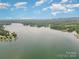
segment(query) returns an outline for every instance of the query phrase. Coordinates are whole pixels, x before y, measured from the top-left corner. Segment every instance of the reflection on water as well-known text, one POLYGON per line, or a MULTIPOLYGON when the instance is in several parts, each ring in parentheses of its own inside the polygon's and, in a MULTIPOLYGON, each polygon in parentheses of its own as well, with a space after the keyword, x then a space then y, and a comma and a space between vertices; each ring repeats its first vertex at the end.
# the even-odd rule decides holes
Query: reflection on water
POLYGON ((13 38, 11 39, 0 39, 0 42, 10 42, 18 40, 16 39, 18 38, 13 38))
POLYGON ((38 27, 24 26, 23 24, 15 23, 10 24, 12 25, 7 25, 6 24, 5 29, 10 31, 12 32, 16 32, 18 36, 17 35, 18 39, 17 37, 15 42, 14 40, 10 42, 0 42, 0 59, 78 59, 79 57, 79 47, 78 43, 79 45, 79 40, 76 40, 76 36, 75 38, 74 35, 71 33, 63 32, 55 30, 48 28, 43 27, 39 28, 38 27))

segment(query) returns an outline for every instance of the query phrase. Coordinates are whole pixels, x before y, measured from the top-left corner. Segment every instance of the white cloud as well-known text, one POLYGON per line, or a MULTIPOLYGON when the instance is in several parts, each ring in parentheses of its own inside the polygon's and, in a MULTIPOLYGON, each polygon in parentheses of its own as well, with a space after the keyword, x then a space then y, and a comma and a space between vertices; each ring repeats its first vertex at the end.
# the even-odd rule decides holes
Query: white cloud
POLYGON ((49 3, 53 2, 53 0, 49 0, 48 4, 51 4, 49 3))
POLYGON ((72 12, 75 10, 73 9, 68 9, 64 10, 65 13, 72 12))
POLYGON ((72 3, 74 1, 72 0, 61 0, 60 3, 66 3, 67 2, 72 3))
POLYGON ((62 4, 53 4, 49 7, 53 10, 51 11, 59 11, 66 10, 66 7, 62 4))
POLYGON ((46 0, 37 0, 37 3, 36 1, 35 6, 39 6, 43 4, 46 0))
POLYGON ((79 9, 79 4, 74 4, 73 7, 78 7, 79 9))
POLYGON ((17 8, 26 8, 26 6, 27 2, 19 2, 13 5, 17 8))
POLYGON ((69 1, 70 0, 61 0, 60 4, 61 3, 65 3, 69 1))
POLYGON ((4 9, 9 7, 11 5, 7 3, 0 3, 0 9, 4 9))
POLYGON ((70 10, 71 9, 79 8, 79 4, 53 4, 49 7, 54 11, 62 11, 60 10, 64 11, 68 9, 70 10))
POLYGON ((66 5, 66 7, 71 8, 79 8, 79 4, 70 4, 66 5))
POLYGON ((59 12, 52 12, 52 15, 55 16, 57 16, 55 15, 61 12, 59 12))
POLYGON ((48 7, 44 8, 43 7, 42 11, 46 11, 50 8, 48 7))
MULTIPOLYGON (((66 13, 76 11, 76 8, 79 8, 79 4, 66 4, 58 3, 60 4, 51 3, 53 4, 49 7, 51 11, 52 16, 53 15, 55 15, 59 13, 66 13)), ((49 8, 44 8, 44 10, 47 10, 49 8)))

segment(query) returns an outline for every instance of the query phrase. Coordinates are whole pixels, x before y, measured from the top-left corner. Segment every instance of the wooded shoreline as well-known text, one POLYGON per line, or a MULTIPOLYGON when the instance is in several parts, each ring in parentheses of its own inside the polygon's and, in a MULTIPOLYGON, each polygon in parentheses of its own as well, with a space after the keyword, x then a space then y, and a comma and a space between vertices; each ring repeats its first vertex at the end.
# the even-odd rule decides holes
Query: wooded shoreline
POLYGON ((14 39, 18 36, 17 35, 15 32, 11 32, 7 30, 6 31, 2 25, 0 27, 0 40, 9 40, 14 39))

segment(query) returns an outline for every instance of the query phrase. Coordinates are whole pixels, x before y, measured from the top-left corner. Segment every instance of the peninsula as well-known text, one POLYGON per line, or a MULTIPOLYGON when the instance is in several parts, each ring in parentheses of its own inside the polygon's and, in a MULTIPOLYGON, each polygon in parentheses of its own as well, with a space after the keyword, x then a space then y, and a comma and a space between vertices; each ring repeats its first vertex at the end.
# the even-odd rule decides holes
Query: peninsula
POLYGON ((18 35, 14 32, 11 32, 4 29, 3 25, 0 25, 0 41, 7 40, 11 40, 16 38, 17 36, 18 35))

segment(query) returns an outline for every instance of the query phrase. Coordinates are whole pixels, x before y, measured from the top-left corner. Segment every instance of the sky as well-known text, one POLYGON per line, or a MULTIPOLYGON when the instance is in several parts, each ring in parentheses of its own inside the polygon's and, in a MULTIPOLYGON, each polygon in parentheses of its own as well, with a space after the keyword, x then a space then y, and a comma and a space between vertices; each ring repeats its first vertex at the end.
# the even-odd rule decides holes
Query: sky
POLYGON ((75 17, 79 17, 79 0, 0 0, 0 19, 45 19, 60 18, 64 18, 75 17))

